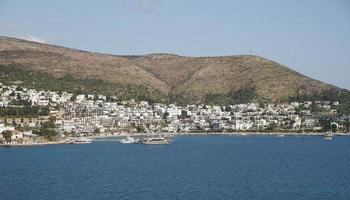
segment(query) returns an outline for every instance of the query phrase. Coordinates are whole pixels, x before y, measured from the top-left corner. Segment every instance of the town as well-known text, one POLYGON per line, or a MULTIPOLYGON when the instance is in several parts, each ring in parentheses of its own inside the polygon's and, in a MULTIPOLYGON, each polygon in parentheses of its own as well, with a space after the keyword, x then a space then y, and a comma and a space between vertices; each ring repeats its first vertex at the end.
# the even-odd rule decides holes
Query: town
POLYGON ((137 102, 133 100, 115 101, 108 98, 104 95, 82 94, 77 95, 64 92, 46 91, 39 91, 14 85, 7 86, 0 83, 0 144, 31 144, 56 141, 68 137, 84 137, 140 135, 150 133, 175 134, 266 134, 319 135, 328 131, 332 131, 342 135, 349 135, 349 115, 339 114, 340 102, 320 101, 289 102, 276 104, 270 103, 251 103, 223 106, 201 105, 191 105, 181 106, 174 104, 167 105, 158 103, 151 104, 146 101, 137 102))

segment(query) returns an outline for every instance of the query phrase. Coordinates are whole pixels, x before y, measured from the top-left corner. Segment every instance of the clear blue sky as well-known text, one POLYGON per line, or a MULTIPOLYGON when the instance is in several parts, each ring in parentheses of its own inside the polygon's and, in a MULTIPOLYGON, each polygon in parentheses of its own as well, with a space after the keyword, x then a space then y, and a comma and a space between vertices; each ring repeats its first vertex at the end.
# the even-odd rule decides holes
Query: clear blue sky
POLYGON ((116 0, 112 1, 64 0, 55 1, 39 0, 34 1, 26 0, 0 0, 0 35, 24 38, 85 50, 115 54, 145 54, 157 52, 164 52, 190 56, 208 56, 250 54, 259 55, 274 60, 311 77, 345 88, 350 89, 350 0, 206 0, 116 0))

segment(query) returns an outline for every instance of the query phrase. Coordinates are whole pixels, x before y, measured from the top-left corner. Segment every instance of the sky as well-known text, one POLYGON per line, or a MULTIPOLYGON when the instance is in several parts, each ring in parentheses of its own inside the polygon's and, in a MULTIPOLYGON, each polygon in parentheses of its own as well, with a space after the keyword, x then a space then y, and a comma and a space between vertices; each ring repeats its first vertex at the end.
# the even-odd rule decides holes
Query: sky
POLYGON ((57 1, 37 0, 0 0, 0 35, 14 37, 90 51, 120 55, 134 55, 154 53, 171 53, 186 56, 215 56, 249 54, 262 56, 280 63, 310 77, 345 88, 350 89, 350 0, 221 0, 94 0, 61 0, 57 1))

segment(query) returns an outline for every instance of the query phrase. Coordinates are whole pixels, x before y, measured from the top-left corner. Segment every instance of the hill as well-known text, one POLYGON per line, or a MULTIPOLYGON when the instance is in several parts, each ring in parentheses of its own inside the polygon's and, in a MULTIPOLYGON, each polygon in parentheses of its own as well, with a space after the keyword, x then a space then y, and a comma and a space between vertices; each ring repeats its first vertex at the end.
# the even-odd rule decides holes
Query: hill
POLYGON ((0 54, 1 82, 21 81, 21 84, 31 87, 78 92, 102 93, 114 96, 117 100, 132 98, 163 102, 224 104, 237 103, 252 101, 257 102, 278 102, 296 99, 306 99, 318 97, 325 98, 333 98, 342 93, 348 93, 348 91, 307 77, 280 64, 261 57, 248 55, 213 57, 188 57, 169 54, 153 54, 138 56, 120 56, 95 53, 5 37, 0 37, 0 54))

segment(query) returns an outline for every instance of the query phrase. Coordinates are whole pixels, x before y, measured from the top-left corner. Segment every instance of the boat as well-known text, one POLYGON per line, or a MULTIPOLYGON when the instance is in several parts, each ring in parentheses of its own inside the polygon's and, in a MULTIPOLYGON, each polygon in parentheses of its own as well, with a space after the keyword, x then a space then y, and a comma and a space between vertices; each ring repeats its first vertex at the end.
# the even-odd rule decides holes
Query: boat
POLYGON ((334 124, 337 124, 334 122, 333 121, 330 125, 330 131, 326 132, 325 136, 324 134, 324 139, 327 140, 332 140, 335 135, 334 136, 332 128, 334 124))
POLYGON ((92 142, 92 139, 84 138, 75 138, 69 143, 72 144, 88 144, 92 142))
POLYGON ((285 135, 283 134, 278 134, 277 137, 285 137, 285 135))
POLYGON ((171 140, 165 137, 159 136, 155 137, 147 137, 143 139, 142 144, 153 145, 161 145, 170 144, 171 142, 171 140))
POLYGON ((333 140, 333 137, 325 136, 324 139, 327 140, 333 140))
POLYGON ((334 136, 331 132, 327 132, 324 136, 324 139, 327 140, 332 140, 334 136))
POLYGON ((139 139, 137 138, 131 137, 129 136, 125 138, 120 140, 120 143, 125 144, 138 144, 139 143, 139 139))

